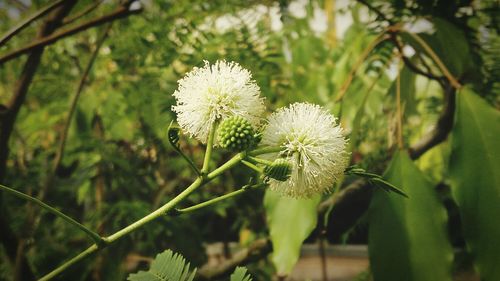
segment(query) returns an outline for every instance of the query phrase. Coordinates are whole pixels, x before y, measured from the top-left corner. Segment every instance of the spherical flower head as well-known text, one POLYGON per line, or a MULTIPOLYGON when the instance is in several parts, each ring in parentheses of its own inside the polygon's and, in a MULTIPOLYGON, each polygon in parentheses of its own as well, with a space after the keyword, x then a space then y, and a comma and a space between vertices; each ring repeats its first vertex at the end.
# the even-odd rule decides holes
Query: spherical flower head
POLYGON ((265 110, 263 98, 260 97, 260 89, 252 77, 250 72, 234 62, 218 61, 211 65, 206 60, 204 67, 200 68, 196 67, 178 82, 178 88, 173 95, 177 101, 177 105, 173 106, 172 110, 177 113, 177 120, 182 129, 203 143, 207 142, 209 131, 215 122, 220 122, 232 116, 240 116, 246 119, 252 126, 256 127, 260 121, 260 119, 265 110))
POLYGON ((337 125, 334 116, 320 106, 307 103, 295 103, 288 107, 279 109, 268 118, 268 124, 264 130, 261 145, 282 148, 280 152, 263 155, 268 159, 284 158, 291 162, 293 168, 290 177, 285 181, 269 179, 270 188, 284 195, 292 197, 310 197, 315 194, 327 192, 332 188, 334 183, 341 177, 348 164, 350 154, 346 151, 347 141, 343 135, 343 129, 337 125))

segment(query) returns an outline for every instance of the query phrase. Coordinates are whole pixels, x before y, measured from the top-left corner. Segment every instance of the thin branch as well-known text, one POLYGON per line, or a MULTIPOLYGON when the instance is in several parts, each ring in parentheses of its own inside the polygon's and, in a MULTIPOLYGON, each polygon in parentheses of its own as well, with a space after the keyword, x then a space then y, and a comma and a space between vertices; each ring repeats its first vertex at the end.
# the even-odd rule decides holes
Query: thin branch
POLYGON ((97 234, 68 216, 58 210, 35 198, 23 193, 16 190, 0 184, 0 189, 9 193, 17 197, 28 201, 36 204, 42 208, 55 215, 78 228, 84 232, 98 245, 103 244, 104 240, 97 234))
POLYGON ((374 40, 367 46, 354 65, 348 75, 346 79, 341 87, 337 96, 335 99, 335 102, 338 102, 343 99, 344 95, 346 94, 347 90, 351 83, 357 71, 362 64, 371 52, 377 45, 386 40, 387 40, 386 36, 386 32, 382 32, 374 38, 374 40))
POLYGON ((98 26, 102 24, 126 17, 130 15, 140 13, 143 9, 138 9, 130 10, 128 6, 121 6, 114 11, 106 15, 93 19, 71 28, 56 33, 46 37, 41 38, 27 45, 16 50, 11 51, 0 58, 0 65, 19 56, 27 53, 34 49, 52 44, 57 41, 63 38, 73 35, 77 33, 85 30, 92 27, 98 26))
POLYGON ((10 4, 16 6, 19 10, 24 11, 28 10, 29 8, 26 4, 19 0, 7 0, 10 4))
POLYGON ((108 36, 109 32, 111 29, 112 23, 109 23, 104 30, 102 36, 98 40, 95 48, 91 56, 85 69, 79 82, 77 90, 71 102, 70 108, 66 120, 60 139, 58 147, 53 164, 53 174, 60 165, 63 158, 64 150, 69 130, 71 124, 72 118, 76 109, 76 106, 87 81, 89 75, 93 65, 96 59, 100 49, 105 40, 108 36))
POLYGON ((174 209, 173 212, 169 213, 171 215, 178 215, 187 213, 195 211, 215 204, 226 199, 236 196, 249 191, 255 189, 265 186, 267 186, 267 184, 263 183, 259 184, 251 185, 246 185, 237 190, 223 195, 209 200, 195 205, 193 206, 181 209, 174 209))
POLYGON ((444 64, 439 57, 434 51, 418 34, 406 31, 404 31, 408 34, 416 41, 421 45, 430 57, 431 57, 441 70, 452 86, 456 89, 460 89, 461 85, 456 78, 452 75, 448 69, 444 64))
POLYGON ((394 44, 398 50, 403 61, 408 68, 414 72, 421 75, 433 80, 436 80, 440 82, 445 78, 442 76, 438 76, 430 72, 431 71, 427 72, 421 69, 411 61, 411 59, 405 56, 403 52, 403 46, 396 34, 398 34, 395 32, 391 32, 390 34, 391 40, 394 44))
POLYGON ((47 14, 54 9, 60 5, 67 0, 59 0, 43 8, 24 20, 15 26, 0 38, 0 47, 2 46, 14 36, 20 32, 25 28, 31 24, 31 23, 47 14))
MULTIPOLYGON (((9 108, 3 108, 0 115, 0 181, 3 180, 6 174, 6 166, 9 153, 9 140, 13 130, 17 115, 26 97, 30 85, 41 60, 44 49, 43 47, 38 47, 32 49, 24 65, 20 76, 16 83, 13 96, 9 104, 9 108)), ((17 256, 16 252, 20 242, 11 229, 7 219, 3 219, 9 217, 7 207, 1 204, 0 209, 0 228, 5 235, 0 235, 1 241, 8 254, 9 259, 13 261, 17 256)), ((65 2, 51 14, 39 29, 37 34, 37 38, 42 38, 50 35, 59 27, 63 19, 70 11, 77 2, 73 0, 65 2)), ((19 278, 23 280, 32 280, 36 279, 25 256, 17 260, 20 262, 20 267, 16 266, 14 268, 20 268, 20 274, 19 278)))
POLYGON ((390 25, 388 26, 392 26, 396 23, 394 21, 390 19, 382 12, 366 1, 364 0, 356 0, 360 3, 364 5, 370 10, 374 12, 380 18, 385 21, 390 25))
POLYGON ((97 0, 79 13, 73 16, 66 18, 63 22, 64 26, 65 25, 72 23, 77 20, 87 15, 97 8, 100 4, 102 4, 104 0, 97 0))

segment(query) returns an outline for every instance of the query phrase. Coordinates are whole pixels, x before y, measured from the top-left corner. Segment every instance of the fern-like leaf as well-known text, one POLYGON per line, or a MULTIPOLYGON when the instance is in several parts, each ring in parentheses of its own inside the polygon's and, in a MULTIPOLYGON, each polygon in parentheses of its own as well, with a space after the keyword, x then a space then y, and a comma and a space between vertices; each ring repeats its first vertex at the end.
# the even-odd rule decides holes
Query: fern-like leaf
POLYGON ((155 259, 151 264, 149 271, 140 271, 137 273, 129 275, 127 280, 130 281, 192 281, 194 278, 196 272, 195 268, 191 273, 189 268, 191 264, 187 263, 186 265, 186 260, 179 254, 174 253, 170 250, 167 250, 162 253, 158 254, 155 259))
POLYGON ((230 277, 230 281, 252 281, 252 280, 251 276, 246 274, 247 273, 247 269, 244 267, 237 267, 233 273, 230 277))

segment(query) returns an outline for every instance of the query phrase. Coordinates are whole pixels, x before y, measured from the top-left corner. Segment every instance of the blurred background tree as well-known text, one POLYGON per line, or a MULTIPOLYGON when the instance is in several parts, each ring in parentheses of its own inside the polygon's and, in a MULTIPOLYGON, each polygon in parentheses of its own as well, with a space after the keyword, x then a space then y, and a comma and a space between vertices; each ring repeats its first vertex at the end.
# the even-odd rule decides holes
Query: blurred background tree
MULTIPOLYGON (((401 187, 420 203, 390 196, 373 187, 373 183, 351 176, 312 204, 299 204, 295 212, 312 214, 305 219, 310 229, 298 235, 299 245, 285 245, 268 258, 273 233, 293 232, 293 225, 279 230, 265 217, 280 204, 270 199, 263 204, 264 190, 254 191, 201 212, 173 218, 165 216, 63 274, 61 280, 124 280, 129 272, 143 267, 150 257, 168 248, 180 253, 198 267, 206 262, 206 243, 235 241, 255 251, 225 268, 199 270, 199 278, 219 278, 231 272, 237 264, 252 261, 249 270, 256 280, 267 280, 281 268, 293 267, 302 240, 326 239, 332 243, 369 243, 374 280, 403 280, 397 276, 412 276, 409 280, 433 280, 414 271, 435 273, 417 262, 427 255, 442 257, 435 262, 446 276, 474 261, 484 280, 498 280, 500 274, 493 262, 498 261, 500 228, 493 220, 500 212, 499 138, 500 76, 499 2, 493 1, 368 1, 314 0, 278 1, 75 1, 8 0, 0 2, 0 165, 0 182, 43 200, 105 236, 141 218, 180 192, 196 175, 167 144, 166 129, 175 116, 171 111, 177 80, 195 66, 221 59, 237 62, 251 71, 272 110, 298 100, 321 104, 335 114, 349 134, 353 164, 380 174, 387 170, 386 178, 401 187), (452 266, 452 247, 467 248, 471 255, 456 255, 452 266), (401 256, 392 252, 391 243, 404 250, 401 256), (422 219, 443 212, 434 222, 422 219), (282 250, 288 258, 281 260, 274 258, 282 250), (415 193, 421 186, 429 186, 426 193, 415 193), (394 258, 400 262, 393 271, 394 258)), ((0 280, 35 280, 88 246, 87 238, 70 225, 33 205, 0 193, 0 280)), ((184 204, 196 204, 244 185, 254 175, 243 166, 226 174, 192 196, 184 204)), ((183 138, 180 146, 198 163, 202 162, 202 145, 183 138)), ((220 164, 231 156, 221 150, 215 156, 220 164)))

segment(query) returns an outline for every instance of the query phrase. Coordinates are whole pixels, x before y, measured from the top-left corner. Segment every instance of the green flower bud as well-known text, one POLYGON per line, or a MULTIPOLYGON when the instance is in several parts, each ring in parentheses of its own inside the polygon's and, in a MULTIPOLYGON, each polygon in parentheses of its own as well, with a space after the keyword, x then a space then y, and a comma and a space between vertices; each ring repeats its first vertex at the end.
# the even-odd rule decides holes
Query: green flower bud
POLYGON ((242 151, 248 149, 256 144, 255 139, 255 132, 251 124, 244 118, 240 116, 232 116, 222 122, 219 128, 218 133, 218 138, 220 146, 224 148, 228 148, 234 151, 242 151))
POLYGON ((269 165, 264 168, 264 173, 267 177, 272 178, 279 181, 286 181, 290 176, 292 172, 292 167, 291 163, 287 160, 282 158, 278 158, 271 164, 273 165, 269 165))

